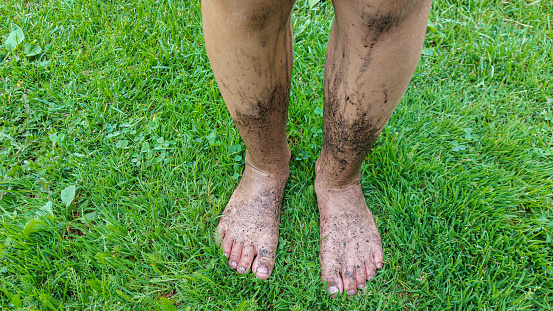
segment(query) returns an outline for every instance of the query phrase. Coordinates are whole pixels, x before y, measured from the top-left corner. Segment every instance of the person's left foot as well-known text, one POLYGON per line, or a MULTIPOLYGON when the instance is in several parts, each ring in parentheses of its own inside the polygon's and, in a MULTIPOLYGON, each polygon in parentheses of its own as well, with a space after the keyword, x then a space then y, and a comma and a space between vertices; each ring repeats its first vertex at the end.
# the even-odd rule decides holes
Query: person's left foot
POLYGON ((381 239, 371 213, 367 206, 363 195, 360 181, 344 187, 329 187, 316 178, 315 188, 320 215, 320 249, 321 277, 322 281, 327 283, 328 292, 331 296, 344 291, 351 295, 356 293, 357 289, 364 288, 366 281, 374 277, 377 269, 383 268, 383 255, 381 239))

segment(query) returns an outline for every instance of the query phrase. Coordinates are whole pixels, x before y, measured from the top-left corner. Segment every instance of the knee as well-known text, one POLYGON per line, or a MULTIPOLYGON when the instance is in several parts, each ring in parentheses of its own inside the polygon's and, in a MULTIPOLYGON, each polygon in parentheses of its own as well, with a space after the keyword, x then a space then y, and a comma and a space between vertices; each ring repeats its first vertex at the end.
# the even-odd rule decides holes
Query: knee
POLYGON ((346 16, 336 18, 349 22, 351 27, 364 29, 364 31, 379 33, 387 32, 397 27, 418 7, 422 5, 423 0, 335 0, 336 5, 343 3, 344 9, 336 11, 346 16))
POLYGON ((271 0, 206 0, 209 1, 217 2, 218 6, 224 8, 228 15, 238 23, 245 29, 255 32, 279 27, 285 23, 289 17, 295 0, 279 0, 275 1, 271 0))

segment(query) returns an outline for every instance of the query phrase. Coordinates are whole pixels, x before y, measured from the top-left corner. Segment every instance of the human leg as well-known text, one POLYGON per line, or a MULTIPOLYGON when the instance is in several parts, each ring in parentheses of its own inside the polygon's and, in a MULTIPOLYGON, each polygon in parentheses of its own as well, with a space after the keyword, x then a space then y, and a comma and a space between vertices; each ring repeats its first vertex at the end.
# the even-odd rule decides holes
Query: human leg
POLYGON ((218 242, 222 242, 222 249, 229 258, 229 265, 240 273, 244 273, 250 268, 260 278, 268 278, 273 270, 275 253, 278 241, 278 227, 283 190, 289 175, 290 150, 286 138, 286 124, 292 66, 292 35, 290 18, 293 1, 284 0, 202 0, 204 34, 208 56, 216 79, 228 109, 246 146, 246 163, 242 178, 225 209, 218 226, 218 242))
POLYGON ((366 280, 372 278, 383 263, 383 255, 380 237, 371 213, 366 204, 360 184, 361 165, 404 93, 419 60, 431 4, 431 0, 334 0, 335 17, 328 45, 325 72, 325 88, 323 146, 316 164, 316 177, 315 186, 320 214, 320 245, 321 279, 327 283, 330 294, 345 291, 354 295, 356 290, 365 286, 366 280))

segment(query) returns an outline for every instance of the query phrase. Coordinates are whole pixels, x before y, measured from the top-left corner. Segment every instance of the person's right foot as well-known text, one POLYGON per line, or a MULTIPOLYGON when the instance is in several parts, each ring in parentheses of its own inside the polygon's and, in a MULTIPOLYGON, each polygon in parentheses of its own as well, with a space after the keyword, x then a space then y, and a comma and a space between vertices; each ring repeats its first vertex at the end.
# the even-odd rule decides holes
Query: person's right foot
POLYGON ((229 266, 241 274, 247 272, 252 266, 252 271, 259 279, 267 279, 272 273, 274 266, 279 233, 278 228, 283 191, 289 175, 289 168, 277 175, 270 175, 260 171, 246 163, 242 178, 224 210, 218 226, 219 237, 217 241, 222 243, 222 250, 229 259, 229 266))

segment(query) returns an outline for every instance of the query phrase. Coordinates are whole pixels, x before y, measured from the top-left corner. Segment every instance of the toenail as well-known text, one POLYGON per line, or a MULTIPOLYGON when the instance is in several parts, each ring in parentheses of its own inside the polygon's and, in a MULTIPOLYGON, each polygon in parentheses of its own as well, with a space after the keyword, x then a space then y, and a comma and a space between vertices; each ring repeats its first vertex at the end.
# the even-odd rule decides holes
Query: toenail
POLYGON ((373 276, 368 276, 367 279, 369 280, 373 279, 373 276))
POLYGON ((263 266, 261 266, 257 268, 257 273, 268 274, 268 269, 265 267, 263 266))
POLYGON ((228 253, 225 252, 224 255, 225 256, 228 258, 229 257, 228 253))
POLYGON ((236 268, 237 267, 237 263, 233 261, 232 263, 231 261, 231 267, 236 268))
POLYGON ((360 288, 365 288, 365 284, 360 284, 359 283, 358 288, 362 289, 360 288))
POLYGON ((350 290, 349 290, 346 292, 350 295, 354 295, 357 291, 354 289, 350 290))
POLYGON ((247 270, 243 267, 239 267, 238 269, 240 273, 241 272, 242 273, 246 271, 247 270))
POLYGON ((332 286, 328 288, 328 291, 330 295, 331 295, 339 291, 337 287, 333 286, 332 286))
POLYGON ((380 262, 376 264, 377 269, 378 269, 382 268, 383 264, 380 262))

